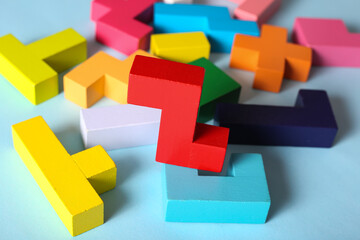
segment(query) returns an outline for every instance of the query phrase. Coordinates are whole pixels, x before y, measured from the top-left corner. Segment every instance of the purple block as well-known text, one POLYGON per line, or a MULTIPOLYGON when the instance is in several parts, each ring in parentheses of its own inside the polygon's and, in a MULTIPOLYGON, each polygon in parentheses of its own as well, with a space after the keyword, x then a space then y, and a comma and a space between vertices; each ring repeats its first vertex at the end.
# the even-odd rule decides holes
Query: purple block
POLYGON ((300 90, 294 107, 287 107, 220 103, 217 106, 215 117, 215 123, 220 126, 230 128, 229 144, 273 145, 282 146, 330 147, 332 146, 335 137, 338 129, 336 121, 326 92, 318 90, 300 90))

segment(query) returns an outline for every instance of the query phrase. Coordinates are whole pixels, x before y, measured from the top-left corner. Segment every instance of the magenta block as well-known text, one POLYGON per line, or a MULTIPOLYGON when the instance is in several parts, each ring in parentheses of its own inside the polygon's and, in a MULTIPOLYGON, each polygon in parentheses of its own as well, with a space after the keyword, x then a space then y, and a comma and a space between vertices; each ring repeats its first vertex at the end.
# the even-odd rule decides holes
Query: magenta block
POLYGON ((360 67, 360 33, 350 33, 347 29, 343 21, 339 19, 327 19, 305 18, 296 18, 293 31, 293 41, 302 45, 309 47, 313 49, 313 65, 324 66, 353 67, 360 67))
POLYGON ((96 40, 124 54, 129 55, 138 49, 148 50, 149 46, 149 42, 150 36, 153 31, 152 27, 147 25, 147 23, 151 22, 153 17, 153 5, 157 0, 97 0, 93 0, 91 7, 91 19, 96 23, 96 40))

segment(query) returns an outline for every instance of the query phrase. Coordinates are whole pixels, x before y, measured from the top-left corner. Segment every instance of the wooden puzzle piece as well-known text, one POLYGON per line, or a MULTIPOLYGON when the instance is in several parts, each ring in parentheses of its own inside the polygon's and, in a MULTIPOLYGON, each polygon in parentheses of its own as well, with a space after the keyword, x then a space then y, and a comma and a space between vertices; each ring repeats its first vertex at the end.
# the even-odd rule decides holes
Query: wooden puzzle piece
POLYGON ((159 59, 141 56, 136 56, 130 72, 128 94, 128 103, 133 104, 162 109, 156 157, 156 161, 164 163, 187 167, 216 172, 220 172, 222 168, 226 151, 228 138, 229 129, 196 123, 205 69, 200 67, 159 59))
POLYGON ((104 220, 104 207, 103 202, 98 194, 111 189, 115 187, 116 179, 116 166, 100 145, 71 156, 67 152, 41 116, 34 118, 21 122, 12 126, 13 143, 15 149, 34 178, 48 200, 72 236, 75 236, 103 224, 104 220))
POLYGON ((217 125, 230 128, 229 144, 273 145, 284 146, 323 147, 331 147, 335 138, 338 128, 328 97, 325 91, 313 90, 300 90, 296 102, 295 107, 285 107, 261 105, 229 104, 218 104, 215 116, 215 121, 217 125))
POLYGON ((153 14, 153 4, 158 0, 138 0, 134 1, 122 0, 93 0, 91 4, 91 19, 96 23, 96 40, 104 44, 109 47, 127 55, 129 55, 139 49, 147 50, 149 46, 150 35, 154 29, 146 23, 152 22, 153 14))
POLYGON ((230 52, 234 37, 236 33, 259 36, 259 31, 256 22, 237 20, 231 19, 228 9, 224 7, 190 4, 172 4, 156 3, 154 6, 154 32, 161 33, 191 32, 198 31, 203 31, 210 41, 212 52, 223 52, 228 53, 230 52))
POLYGON ((260 154, 232 154, 231 156, 228 176, 199 176, 198 171, 194 169, 185 168, 169 165, 164 165, 162 171, 163 194, 165 213, 165 220, 171 222, 186 222, 241 223, 265 223, 270 206, 270 198, 262 158, 260 154))
POLYGON ((190 33, 185 33, 163 34, 153 34, 151 37, 150 49, 150 53, 156 56, 161 58, 178 62, 187 63, 195 60, 202 57, 208 59, 210 54, 210 44, 203 32, 192 32, 190 33))
POLYGON ((23 95, 33 104, 39 104, 57 95, 59 91, 58 82, 58 77, 57 72, 61 72, 85 60, 87 56, 86 49, 86 39, 72 29, 68 29, 63 31, 26 45, 23 44, 11 34, 0 37, 0 73, 23 95))
POLYGON ((158 138, 161 114, 161 110, 159 109, 145 107, 128 104, 123 105, 118 105, 114 106, 83 109, 80 112, 80 125, 82 137, 86 148, 92 147, 100 144, 104 149, 109 150, 153 144, 157 143, 158 138))
POLYGON ((99 145, 97 145, 88 149, 73 155, 72 158, 76 163, 97 193, 101 194, 115 188, 116 182, 116 177, 117 171, 116 166, 103 147, 99 145))
POLYGON ((285 28, 268 25, 263 25, 260 38, 238 34, 235 37, 230 58, 230 67, 251 71, 255 72, 253 87, 257 89, 274 92, 279 92, 284 77, 292 80, 303 81, 303 82, 307 81, 311 66, 312 53, 310 48, 290 43, 287 43, 287 29, 285 28))
POLYGON ((127 94, 129 73, 133 62, 136 55, 153 56, 150 54, 142 50, 138 50, 123 61, 122 61, 104 52, 100 51, 75 68, 64 76, 64 92, 65 98, 84 108, 88 108, 105 96, 121 104, 127 104, 127 94))
POLYGON ((267 21, 280 7, 281 3, 281 0, 229 0, 239 5, 238 6, 234 12, 234 16, 238 19, 252 21, 254 21, 261 25, 267 21))
POLYGON ((189 63, 191 65, 199 66, 205 68, 205 75, 203 83, 202 91, 201 95, 199 112, 198 116, 197 121, 203 123, 212 119, 215 113, 216 104, 221 102, 232 103, 238 103, 241 87, 241 86, 229 76, 216 66, 210 61, 204 58, 199 59, 189 63))
POLYGON ((337 19, 304 18, 296 18, 292 36, 294 42, 309 47, 313 49, 313 65, 322 66, 354 67, 360 67, 360 33, 349 33, 343 20, 337 19))

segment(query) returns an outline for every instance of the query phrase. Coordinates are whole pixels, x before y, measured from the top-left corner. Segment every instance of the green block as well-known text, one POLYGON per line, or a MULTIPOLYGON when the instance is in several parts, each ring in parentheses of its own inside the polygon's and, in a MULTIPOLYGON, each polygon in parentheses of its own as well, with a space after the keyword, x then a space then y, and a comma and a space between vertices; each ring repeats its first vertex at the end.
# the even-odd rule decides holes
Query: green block
POLYGON ((203 123, 211 120, 214 116, 215 111, 217 103, 237 103, 240 95, 241 86, 229 76, 207 59, 201 58, 189 63, 191 65, 199 66, 205 68, 205 76, 201 96, 199 111, 197 121, 203 123))

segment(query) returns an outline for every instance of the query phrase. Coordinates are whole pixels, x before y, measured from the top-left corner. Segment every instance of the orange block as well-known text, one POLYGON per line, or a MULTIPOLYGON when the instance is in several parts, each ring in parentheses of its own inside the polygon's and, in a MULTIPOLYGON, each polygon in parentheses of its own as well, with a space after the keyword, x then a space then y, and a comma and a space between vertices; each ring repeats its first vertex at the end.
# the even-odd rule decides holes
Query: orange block
POLYGON ((104 52, 100 51, 75 68, 64 76, 64 90, 65 98, 84 108, 90 107, 103 97, 105 96, 121 104, 127 104, 127 98, 129 74, 132 64, 136 55, 149 56, 154 57, 154 56, 142 50, 138 50, 123 61, 122 61, 104 52))
POLYGON ((262 25, 261 37, 256 37, 237 34, 235 37, 230 58, 230 67, 256 72, 253 87, 257 89, 274 92, 279 92, 281 87, 282 81, 284 77, 289 79, 306 82, 307 81, 311 66, 312 60, 312 53, 311 48, 306 47, 287 42, 287 29, 285 28, 268 25, 262 25))

